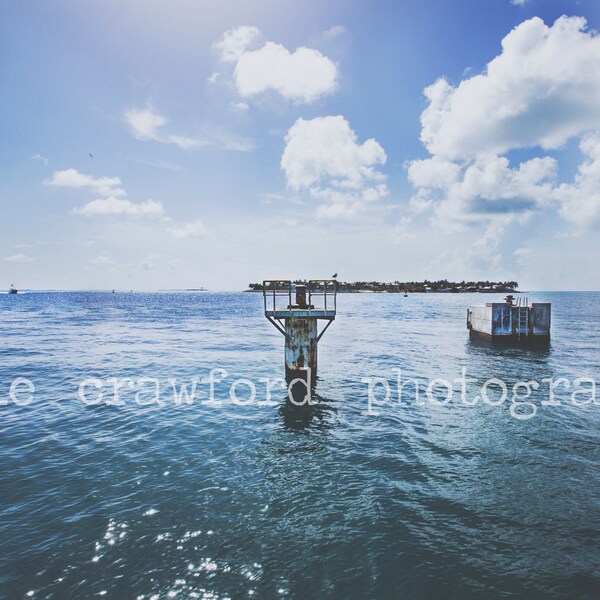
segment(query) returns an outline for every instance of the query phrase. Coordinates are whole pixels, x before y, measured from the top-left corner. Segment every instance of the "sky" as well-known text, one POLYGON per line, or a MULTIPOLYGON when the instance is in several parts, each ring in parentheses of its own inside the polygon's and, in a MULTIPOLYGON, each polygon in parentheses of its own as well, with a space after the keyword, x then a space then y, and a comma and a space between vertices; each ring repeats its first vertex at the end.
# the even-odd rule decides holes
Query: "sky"
POLYGON ((328 277, 337 272, 340 280, 518 280, 522 290, 600 290, 600 148, 600 3, 595 0, 279 0, 275 1, 125 0, 25 0, 2 4, 0 23, 0 223, 0 286, 27 289, 121 289, 148 290, 205 287, 212 290, 240 290, 263 279, 328 277))

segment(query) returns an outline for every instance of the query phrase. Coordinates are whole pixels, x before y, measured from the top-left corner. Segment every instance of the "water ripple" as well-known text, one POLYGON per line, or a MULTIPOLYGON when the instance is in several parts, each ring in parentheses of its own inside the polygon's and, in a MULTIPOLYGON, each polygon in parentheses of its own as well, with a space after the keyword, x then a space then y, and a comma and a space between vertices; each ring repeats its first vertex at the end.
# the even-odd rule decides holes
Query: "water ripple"
MULTIPOLYGON (((509 383, 554 377, 599 376, 597 309, 599 294, 543 294, 553 305, 554 330, 551 348, 542 351, 485 347, 468 341, 463 320, 471 295, 346 295, 339 298, 339 317, 320 343, 317 405, 301 410, 286 404, 283 391, 274 389, 272 405, 243 407, 230 404, 228 382, 240 377, 253 380, 262 399, 261 379, 282 377, 282 338, 262 317, 262 297, 251 294, 116 294, 75 292, 0 296, 0 399, 6 400, 14 377, 27 377, 36 383, 35 401, 28 405, 3 404, 0 444, 0 588, 6 598, 215 598, 596 598, 600 585, 598 564, 600 541, 600 422, 598 405, 541 407, 535 419, 518 421, 505 406, 418 403, 409 387, 400 403, 396 393, 397 368, 405 378, 457 378, 463 365, 478 382, 496 376, 509 383), (123 388, 123 405, 85 405, 78 397, 78 385, 84 378, 136 378, 156 377, 165 395, 163 405, 137 405, 133 391, 123 388), (200 403, 176 405, 169 379, 181 383, 204 378, 216 367, 226 369, 230 377, 216 388, 219 409, 200 403), (382 377, 390 383, 393 398, 368 417, 365 377, 382 377)), ((200 399, 208 397, 207 384, 198 384, 200 399)))

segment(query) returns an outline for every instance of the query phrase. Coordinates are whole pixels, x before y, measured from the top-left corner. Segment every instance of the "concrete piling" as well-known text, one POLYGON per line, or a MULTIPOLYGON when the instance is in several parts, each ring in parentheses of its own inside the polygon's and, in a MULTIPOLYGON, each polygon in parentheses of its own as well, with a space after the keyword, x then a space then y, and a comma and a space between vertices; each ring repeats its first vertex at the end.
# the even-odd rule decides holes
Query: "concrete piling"
POLYGON ((488 303, 484 305, 468 307, 467 316, 467 324, 471 337, 482 337, 496 341, 527 343, 540 343, 549 342, 550 338, 551 314, 551 304, 535 302, 530 304, 526 298, 519 298, 516 302, 514 296, 508 295, 503 302, 488 303))

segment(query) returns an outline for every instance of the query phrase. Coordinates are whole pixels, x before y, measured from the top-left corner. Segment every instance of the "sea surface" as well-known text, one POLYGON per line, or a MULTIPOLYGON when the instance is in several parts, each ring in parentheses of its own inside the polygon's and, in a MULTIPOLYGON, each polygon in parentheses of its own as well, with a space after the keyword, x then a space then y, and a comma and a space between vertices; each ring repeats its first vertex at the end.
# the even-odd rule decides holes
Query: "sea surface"
POLYGON ((320 341, 318 378, 311 407, 293 407, 277 382, 283 375, 283 337, 263 316, 262 295, 246 293, 161 293, 49 292, 0 297, 0 598, 117 599, 205 598, 389 599, 600 598, 600 389, 595 404, 590 391, 571 397, 576 378, 600 379, 600 293, 534 293, 529 299, 553 302, 552 345, 537 349, 490 346, 470 341, 465 325, 468 304, 501 299, 501 295, 423 294, 350 294, 338 296, 338 317, 320 341), (527 404, 511 402, 515 382, 539 382, 527 404), (440 381, 424 392, 430 380, 460 378, 463 367, 470 382, 462 399, 460 383, 453 383, 453 397, 440 381), (199 383, 190 404, 172 392, 196 378, 199 383), (548 406, 550 378, 568 380, 557 388, 554 406, 548 406), (398 398, 398 379, 422 382, 421 396, 409 382, 398 398), (490 378, 486 400, 480 388, 490 378), (369 411, 368 379, 373 387, 369 411), (508 386, 506 400, 499 380, 508 386))

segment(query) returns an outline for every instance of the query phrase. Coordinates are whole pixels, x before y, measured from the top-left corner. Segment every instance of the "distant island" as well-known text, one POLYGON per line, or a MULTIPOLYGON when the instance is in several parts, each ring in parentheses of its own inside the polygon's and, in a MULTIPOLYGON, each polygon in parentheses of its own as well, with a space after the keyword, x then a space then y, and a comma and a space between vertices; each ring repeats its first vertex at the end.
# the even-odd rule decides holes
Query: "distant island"
MULTIPOLYGON (((417 292, 423 293, 517 293, 518 282, 514 281, 497 282, 491 281, 469 281, 453 282, 445 280, 429 281, 430 280, 404 282, 396 281, 387 283, 374 281, 369 282, 365 281, 351 282, 338 281, 337 285, 339 293, 357 293, 362 292, 413 293, 417 292)), ((250 283, 248 292, 263 292, 263 283, 250 283)), ((307 280, 295 280, 294 284, 307 284, 307 280)))

